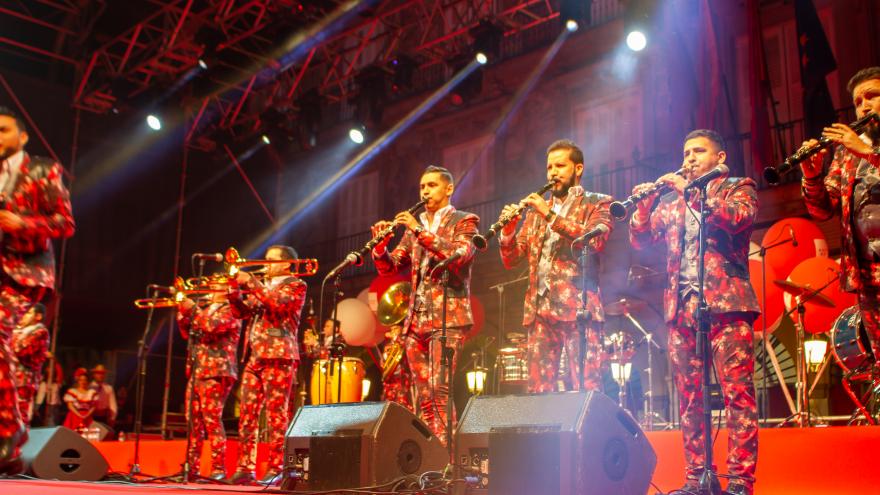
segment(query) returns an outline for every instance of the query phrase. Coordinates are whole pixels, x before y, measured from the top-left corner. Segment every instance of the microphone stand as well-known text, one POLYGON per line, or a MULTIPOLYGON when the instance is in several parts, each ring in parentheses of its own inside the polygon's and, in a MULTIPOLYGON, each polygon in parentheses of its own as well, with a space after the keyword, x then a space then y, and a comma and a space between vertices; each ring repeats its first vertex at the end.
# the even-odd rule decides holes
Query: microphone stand
MULTIPOLYGON (((579 391, 584 391, 584 375, 586 367, 586 348, 587 340, 586 336, 587 328, 592 319, 592 317, 587 308, 587 293, 589 250, 589 240, 583 243, 580 252, 579 261, 581 265, 581 307, 577 312, 576 320, 579 326, 579 354, 577 364, 574 365, 578 374, 577 382, 579 391)), ((625 384, 621 386, 621 392, 623 392, 625 384)))
POLYGON ((713 452, 711 439, 712 413, 710 394, 710 369, 713 357, 709 339, 710 325, 710 316, 707 302, 705 298, 705 257, 707 244, 706 239, 706 219, 709 213, 707 203, 708 181, 699 187, 700 209, 698 244, 698 307, 696 317, 697 324, 696 347, 697 354, 702 360, 702 379, 703 433, 704 463, 700 477, 698 494, 703 495, 722 495, 719 478, 713 467, 713 452))
POLYGON ((448 297, 449 265, 445 265, 441 267, 442 270, 440 279, 443 290, 441 318, 441 334, 439 339, 441 347, 441 376, 445 376, 447 384, 446 419, 446 428, 448 459, 451 465, 454 465, 453 432, 454 371, 452 366, 455 350, 447 345, 448 336, 447 329, 447 305, 448 297))
MULTIPOLYGON (((142 429, 144 389, 145 389, 147 349, 146 348, 146 340, 150 330, 155 312, 155 306, 151 305, 148 309, 144 331, 141 338, 138 342, 138 352, 137 356, 138 368, 136 379, 134 431, 135 435, 135 440, 134 457, 128 475, 130 477, 142 476, 153 477, 142 472, 139 461, 140 457, 140 440, 142 429)), ((157 298, 158 290, 155 288, 149 288, 149 298, 155 301, 157 298)), ((47 387, 47 398, 48 396, 48 385, 47 387)))
MULTIPOLYGON (((767 313, 766 252, 773 248, 792 242, 794 238, 790 238, 780 241, 774 242, 767 246, 761 246, 757 251, 749 253, 749 256, 756 254, 761 256, 762 278, 762 345, 761 359, 762 369, 762 384, 761 405, 760 409, 762 414, 765 427, 769 418, 768 382, 767 363, 769 344, 769 336, 767 332, 767 313)), ((781 379, 779 383, 784 383, 781 379)))

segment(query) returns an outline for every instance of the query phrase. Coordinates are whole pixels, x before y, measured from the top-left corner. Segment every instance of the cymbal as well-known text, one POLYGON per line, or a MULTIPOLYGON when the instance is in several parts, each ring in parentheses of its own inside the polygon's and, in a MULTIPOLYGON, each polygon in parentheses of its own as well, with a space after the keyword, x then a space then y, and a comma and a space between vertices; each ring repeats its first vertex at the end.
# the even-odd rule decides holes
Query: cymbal
POLYGON ((406 281, 402 281, 393 284, 384 292, 379 300, 377 310, 377 315, 380 323, 387 326, 394 325, 403 321, 407 314, 409 305, 411 290, 411 283, 406 281))
POLYGON ((792 297, 804 296, 803 302, 811 302, 828 307, 835 307, 834 301, 826 295, 816 291, 816 290, 808 285, 804 286, 787 280, 773 280, 774 284, 781 288, 785 292, 789 293, 792 297))
POLYGON ((635 311, 639 311, 648 307, 647 303, 641 299, 627 298, 621 298, 621 299, 605 305, 604 308, 606 314, 613 316, 620 316, 635 311))
POLYGON ((632 265, 629 270, 627 276, 627 284, 642 287, 648 285, 652 286, 662 284, 664 274, 652 268, 639 265, 632 265))

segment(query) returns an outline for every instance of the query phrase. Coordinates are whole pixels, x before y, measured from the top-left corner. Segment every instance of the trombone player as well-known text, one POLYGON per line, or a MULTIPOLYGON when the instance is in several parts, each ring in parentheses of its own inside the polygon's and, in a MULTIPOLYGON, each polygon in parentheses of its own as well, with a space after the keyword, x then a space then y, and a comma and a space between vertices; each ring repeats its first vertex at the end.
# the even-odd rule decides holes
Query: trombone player
POLYGON ((260 281, 252 272, 238 271, 230 281, 228 296, 236 317, 250 320, 245 336, 244 352, 247 356, 241 380, 241 403, 239 423, 239 446, 238 467, 230 482, 236 484, 252 484, 255 480, 257 438, 261 406, 266 406, 269 432, 269 448, 268 469, 260 483, 270 485, 279 484, 283 460, 283 441, 290 418, 289 407, 291 389, 299 361, 297 342, 297 331, 306 296, 306 283, 291 272, 291 266, 297 259, 297 252, 291 246, 275 245, 268 248, 265 257, 265 274, 260 281))
POLYGON ((579 185, 585 167, 583 153, 573 141, 559 140, 550 145, 547 151, 546 179, 554 183, 550 189, 552 196, 548 203, 539 193, 532 193, 519 204, 504 206, 499 223, 507 222, 502 228, 499 239, 501 257, 505 268, 512 269, 526 259, 529 269, 529 286, 525 296, 523 326, 528 329, 529 393, 540 393, 556 391, 562 348, 567 352, 571 387, 595 390, 601 387, 601 331, 604 315, 598 284, 598 268, 595 262, 590 262, 586 292, 586 317, 584 358, 581 360, 581 340, 577 326, 577 314, 582 304, 580 282, 582 269, 571 250, 571 243, 585 234, 597 234, 588 240, 592 252, 597 253, 603 250, 612 226, 609 209, 611 198, 603 194, 587 192, 579 185), (524 205, 532 208, 524 217, 522 228, 515 233, 524 205))
MULTIPOLYGON (((210 295, 208 301, 197 302, 190 297, 183 297, 178 304, 177 322, 183 339, 194 339, 191 347, 192 355, 188 356, 186 372, 189 380, 186 392, 190 406, 186 412, 191 418, 189 461, 193 473, 198 474, 204 436, 208 439, 211 449, 211 471, 209 477, 216 480, 225 479, 226 435, 222 419, 223 407, 237 377, 237 351, 242 323, 235 315, 227 299, 226 290, 228 283, 223 275, 215 275, 204 280, 207 286, 204 291, 210 295)), ((189 294, 202 292, 202 288, 194 288, 189 294)))
POLYGON ((450 432, 446 432, 449 388, 441 371, 442 348, 438 339, 443 325, 443 288, 437 277, 431 275, 438 263, 446 261, 449 275, 446 311, 447 346, 454 350, 451 366, 454 368, 462 343, 462 336, 473 323, 470 302, 470 282, 474 251, 472 239, 478 232, 479 218, 474 214, 457 210, 449 203, 455 187, 453 175, 444 167, 428 166, 422 174, 419 185, 420 197, 425 203, 425 211, 417 218, 409 211, 398 213, 392 222, 381 221, 372 226, 373 237, 383 236, 372 250, 372 257, 380 275, 389 275, 411 267, 412 290, 408 313, 403 325, 405 354, 415 391, 417 414, 445 446, 450 432), (387 249, 393 225, 404 225, 406 230, 397 246, 390 253, 387 249))

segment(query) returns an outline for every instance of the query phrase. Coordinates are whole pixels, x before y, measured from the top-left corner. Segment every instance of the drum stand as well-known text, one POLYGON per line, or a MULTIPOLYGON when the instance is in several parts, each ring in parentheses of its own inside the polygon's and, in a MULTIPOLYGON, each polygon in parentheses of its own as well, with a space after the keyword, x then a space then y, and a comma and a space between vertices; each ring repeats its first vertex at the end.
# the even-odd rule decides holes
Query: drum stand
POLYGON ((631 314, 626 308, 623 315, 643 334, 643 341, 648 343, 647 356, 647 366, 646 373, 648 381, 648 387, 647 396, 645 400, 645 409, 642 427, 649 431, 653 430, 654 422, 655 419, 662 419, 662 417, 654 411, 654 406, 653 402, 654 394, 653 369, 653 347, 660 349, 660 346, 652 339, 653 335, 644 328, 631 314))
POLYGON ((783 427, 796 422, 798 427, 813 426, 810 410, 809 399, 812 391, 812 387, 808 389, 809 384, 808 369, 804 348, 805 338, 805 330, 804 323, 806 308, 804 304, 831 285, 836 279, 832 278, 829 282, 818 289, 795 295, 795 306, 794 311, 797 315, 794 322, 795 326, 797 351, 796 356, 796 368, 797 372, 796 387, 796 411, 777 426, 783 427))

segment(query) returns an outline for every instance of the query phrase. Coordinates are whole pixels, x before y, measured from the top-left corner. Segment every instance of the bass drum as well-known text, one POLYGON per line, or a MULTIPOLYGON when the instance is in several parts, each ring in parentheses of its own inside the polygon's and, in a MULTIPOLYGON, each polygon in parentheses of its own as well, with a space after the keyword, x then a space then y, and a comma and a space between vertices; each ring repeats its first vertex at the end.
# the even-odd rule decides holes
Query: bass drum
POLYGON ((875 362, 875 357, 872 351, 868 337, 863 325, 859 307, 855 305, 845 309, 835 321, 831 329, 832 353, 839 366, 847 373, 875 362))

